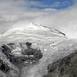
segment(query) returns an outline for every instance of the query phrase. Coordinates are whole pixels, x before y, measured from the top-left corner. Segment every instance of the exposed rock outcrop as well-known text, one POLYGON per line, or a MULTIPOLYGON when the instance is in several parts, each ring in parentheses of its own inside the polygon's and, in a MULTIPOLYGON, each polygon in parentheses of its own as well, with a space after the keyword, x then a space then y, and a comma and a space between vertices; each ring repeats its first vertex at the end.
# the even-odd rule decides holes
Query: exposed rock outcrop
POLYGON ((77 77, 77 50, 74 51, 76 52, 69 54, 71 55, 66 56, 63 58, 56 61, 51 64, 48 65, 48 74, 44 77, 77 77))
MULTIPOLYGON (((0 71, 1 71, 6 75, 4 76, 11 77, 23 77, 21 76, 22 70, 22 68, 26 66, 27 67, 31 65, 35 64, 39 62, 39 58, 40 60, 43 56, 43 54, 42 54, 40 49, 34 49, 31 47, 31 43, 27 42, 25 45, 27 44, 28 45, 27 49, 23 49, 22 46, 21 47, 19 42, 19 47, 21 51, 20 52, 18 48, 17 50, 17 44, 15 45, 14 43, 4 44, 0 47, 0 71), (16 52, 17 51, 21 54, 16 54, 16 52), (13 52, 13 49, 15 54, 11 53, 13 52)), ((2 77, 4 77, 3 74, 2 77)))

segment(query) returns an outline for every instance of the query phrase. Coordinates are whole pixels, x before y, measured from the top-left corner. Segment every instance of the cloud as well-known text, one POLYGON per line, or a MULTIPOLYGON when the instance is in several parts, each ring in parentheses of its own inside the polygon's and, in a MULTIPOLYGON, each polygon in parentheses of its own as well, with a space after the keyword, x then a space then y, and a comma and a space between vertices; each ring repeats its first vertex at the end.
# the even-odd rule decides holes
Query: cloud
POLYGON ((67 10, 61 11, 58 12, 53 14, 49 13, 48 15, 44 15, 39 17, 35 19, 34 23, 43 25, 50 28, 56 28, 62 32, 65 33, 68 38, 71 38, 76 39, 77 37, 77 6, 75 6, 67 10))
MULTIPOLYGON (((0 0, 0 33, 2 33, 6 31, 7 29, 11 28, 12 25, 18 22, 22 21, 26 22, 24 21, 28 22, 26 21, 32 22, 38 24, 46 25, 48 28, 48 26, 51 27, 56 27, 66 34, 69 38, 77 38, 76 35, 77 37, 77 30, 76 32, 77 27, 76 29, 77 21, 76 23, 77 17, 77 13, 76 15, 77 11, 77 4, 73 4, 75 5, 70 8, 63 10, 58 10, 51 8, 37 9, 36 7, 36 10, 34 10, 30 8, 29 7, 29 3, 30 5, 29 1, 31 0, 27 1, 29 0, 0 0), (25 5, 24 6, 24 1, 25 1, 25 5)), ((76 1, 73 3, 76 3, 77 1, 73 0, 76 1)))
POLYGON ((32 11, 36 10, 40 11, 46 9, 62 9, 70 7, 73 5, 75 5, 73 4, 77 2, 74 0, 0 0, 0 10, 2 11, 6 10, 4 11, 12 12, 17 11, 15 12, 19 11, 17 12, 22 11, 26 11, 24 12, 29 11, 31 11, 34 10, 32 11))
POLYGON ((28 11, 33 10, 37 10, 41 11, 39 10, 50 9, 62 9, 70 7, 73 5, 75 5, 73 4, 77 1, 73 0, 0 0, 0 10, 7 10, 5 9, 10 10, 13 12, 15 9, 15 11, 18 10, 16 11, 22 10, 20 11, 24 10, 24 11, 28 10, 28 11))
POLYGON ((7 10, 9 9, 19 7, 17 6, 21 3, 20 0, 0 0, 0 10, 8 9, 7 10))

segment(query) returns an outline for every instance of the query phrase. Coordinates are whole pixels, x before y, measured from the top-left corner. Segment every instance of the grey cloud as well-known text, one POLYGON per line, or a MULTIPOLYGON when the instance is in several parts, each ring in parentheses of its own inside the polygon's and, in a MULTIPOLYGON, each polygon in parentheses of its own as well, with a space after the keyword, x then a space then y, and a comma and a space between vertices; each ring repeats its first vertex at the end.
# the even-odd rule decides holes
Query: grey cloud
POLYGON ((21 7, 21 6, 18 5, 23 4, 24 0, 0 0, 0 33, 3 33, 4 32, 8 29, 14 24, 20 21, 23 21, 24 19, 24 23, 26 21, 33 22, 33 23, 45 25, 51 27, 55 27, 59 29, 63 32, 67 34, 68 37, 72 37, 77 38, 76 35, 77 37, 77 30, 76 32, 77 26, 76 28, 77 24, 77 21, 76 23, 77 17, 77 13, 76 15, 77 11, 77 5, 73 7, 63 11, 58 11, 53 9, 50 11, 46 10, 48 11, 40 11, 26 10, 28 9, 23 10, 21 7), (2 4, 4 5, 1 5, 2 4))

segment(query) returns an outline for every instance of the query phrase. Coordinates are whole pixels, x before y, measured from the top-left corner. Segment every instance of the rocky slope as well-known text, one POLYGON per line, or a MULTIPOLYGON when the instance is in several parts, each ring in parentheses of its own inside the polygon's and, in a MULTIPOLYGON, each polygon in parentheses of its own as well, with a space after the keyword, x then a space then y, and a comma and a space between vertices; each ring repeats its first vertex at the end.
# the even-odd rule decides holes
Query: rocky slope
POLYGON ((77 77, 77 50, 73 50, 76 52, 69 54, 71 55, 65 56, 65 57, 60 59, 56 61, 51 64, 48 65, 48 74, 45 76, 43 77, 77 77))

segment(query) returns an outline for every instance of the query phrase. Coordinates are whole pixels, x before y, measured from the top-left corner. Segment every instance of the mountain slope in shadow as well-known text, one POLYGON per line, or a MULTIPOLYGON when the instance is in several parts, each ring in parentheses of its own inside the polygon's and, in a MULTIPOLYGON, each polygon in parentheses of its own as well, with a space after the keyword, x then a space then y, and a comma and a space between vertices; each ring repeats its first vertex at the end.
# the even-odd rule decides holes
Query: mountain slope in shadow
POLYGON ((77 50, 75 50, 75 52, 70 54, 70 55, 67 56, 54 62, 53 63, 48 65, 48 74, 43 77, 77 77, 77 50))

